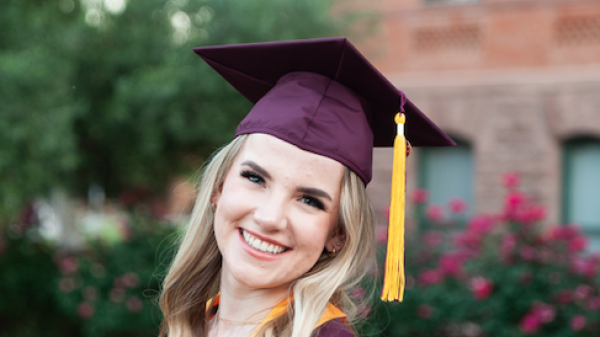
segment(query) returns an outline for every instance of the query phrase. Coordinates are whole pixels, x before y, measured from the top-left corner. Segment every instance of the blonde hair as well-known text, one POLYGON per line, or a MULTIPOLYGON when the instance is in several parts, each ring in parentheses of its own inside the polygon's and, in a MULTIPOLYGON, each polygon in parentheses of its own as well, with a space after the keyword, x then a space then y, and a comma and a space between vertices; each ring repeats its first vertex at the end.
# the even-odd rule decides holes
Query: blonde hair
MULTIPOLYGON (((357 315, 357 305, 348 295, 349 291, 356 286, 370 269, 375 268, 375 251, 374 224, 370 204, 363 181, 353 172, 346 167, 342 184, 340 203, 340 231, 346 235, 346 241, 342 250, 333 258, 323 255, 311 270, 292 283, 289 291, 293 296, 293 301, 288 301, 288 309, 286 313, 267 323, 255 336, 259 337, 310 337, 328 302, 333 303, 347 315, 347 324, 351 327, 357 315)), ((164 281, 160 302, 160 306, 164 316, 160 335, 174 337, 208 337, 209 314, 206 305, 218 292, 222 260, 216 241, 213 226, 213 213, 211 209, 211 196, 222 187, 226 175, 243 146, 247 136, 243 134, 215 153, 204 170, 191 220, 181 241, 179 249, 164 281)))

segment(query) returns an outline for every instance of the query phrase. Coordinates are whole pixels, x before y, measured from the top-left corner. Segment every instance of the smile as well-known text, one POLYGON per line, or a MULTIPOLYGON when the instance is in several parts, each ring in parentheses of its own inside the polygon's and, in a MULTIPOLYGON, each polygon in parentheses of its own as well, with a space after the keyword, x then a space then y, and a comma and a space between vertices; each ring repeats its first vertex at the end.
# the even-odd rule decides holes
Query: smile
POLYGON ((263 252, 275 255, 284 252, 288 248, 263 241, 251 234, 242 229, 241 231, 244 241, 249 245, 255 249, 263 252))

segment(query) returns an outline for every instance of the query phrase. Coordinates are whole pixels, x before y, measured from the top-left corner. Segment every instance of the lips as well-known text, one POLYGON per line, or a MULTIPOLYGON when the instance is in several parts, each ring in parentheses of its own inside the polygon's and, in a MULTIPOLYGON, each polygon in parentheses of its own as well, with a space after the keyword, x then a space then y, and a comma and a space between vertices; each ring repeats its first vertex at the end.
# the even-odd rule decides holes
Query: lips
POLYGON ((250 233, 243 229, 240 229, 243 238, 246 243, 253 248, 257 250, 268 254, 277 255, 284 252, 289 249, 284 246, 279 245, 259 239, 258 237, 250 233))

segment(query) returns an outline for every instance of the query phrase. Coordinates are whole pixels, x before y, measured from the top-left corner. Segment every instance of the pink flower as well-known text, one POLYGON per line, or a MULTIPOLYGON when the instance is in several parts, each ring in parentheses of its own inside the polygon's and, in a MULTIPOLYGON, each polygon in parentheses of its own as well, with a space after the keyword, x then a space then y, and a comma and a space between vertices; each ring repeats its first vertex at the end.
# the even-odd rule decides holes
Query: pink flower
POLYGON ((443 213, 442 208, 438 205, 433 205, 429 206, 426 212, 426 217, 430 220, 436 222, 440 221, 443 217, 443 213))
POLYGON ((366 318, 370 315, 371 311, 371 307, 370 304, 366 303, 362 303, 364 304, 359 305, 357 309, 358 312, 358 316, 362 318, 366 318))
POLYGON ((561 304, 567 304, 572 302, 573 300, 573 292, 567 288, 556 295, 556 301, 561 304))
POLYGON ((502 178, 502 181, 503 185, 507 188, 513 188, 518 187, 518 186, 520 182, 520 177, 518 173, 512 172, 508 172, 510 173, 506 173, 502 178))
POLYGON ((429 319, 431 316, 433 312, 433 308, 431 306, 427 305, 420 305, 417 311, 418 316, 421 318, 425 319, 429 319))
POLYGON ((597 266, 594 259, 590 259, 580 258, 572 258, 571 265, 571 269, 576 273, 590 279, 596 276, 597 270, 597 266))
POLYGON ((509 234, 505 236, 504 237, 501 243, 501 247, 500 251, 503 258, 506 263, 511 262, 512 257, 515 247, 516 249, 517 243, 517 236, 514 234, 509 234))
POLYGON ((495 225, 496 221, 494 217, 490 215, 480 215, 472 218, 468 221, 467 225, 467 229, 479 234, 484 235, 490 232, 495 225))
POLYGON ((594 290, 591 286, 587 285, 581 285, 577 287, 573 293, 573 297, 577 300, 581 300, 586 299, 592 296, 594 291, 594 290))
POLYGON ((357 286, 353 288, 350 293, 350 297, 353 299, 358 300, 364 299, 366 295, 366 292, 364 288, 360 286, 357 286))
POLYGON ((136 296, 131 296, 133 297, 129 297, 127 301, 127 307, 130 312, 138 312, 142 310, 143 306, 143 304, 140 298, 136 296))
POLYGON ((530 206, 520 208, 514 212, 513 219, 518 222, 524 224, 531 224, 544 219, 547 213, 545 207, 540 205, 528 205, 530 206))
POLYGON ((520 255, 521 257, 524 261, 529 262, 533 261, 535 258, 536 253, 535 249, 529 246, 523 246, 522 248, 521 246, 520 255))
POLYGON ((468 230, 460 233, 457 233, 453 236, 455 245, 459 247, 465 248, 469 248, 477 250, 479 248, 482 238, 477 232, 468 230))
POLYGON ((588 243, 588 242, 587 238, 582 235, 580 235, 568 240, 567 245, 568 251, 574 253, 583 251, 586 247, 588 243))
POLYGON ((423 237, 424 245, 432 247, 436 247, 442 244, 444 239, 444 238, 443 234, 437 231, 429 231, 425 233, 424 233, 423 237))
POLYGON ((422 204, 428 201, 428 192, 427 190, 418 188, 412 191, 411 199, 413 203, 418 204, 422 204))
POLYGON ((532 334, 536 332, 537 332, 541 325, 540 321, 538 319, 534 314, 528 313, 521 320, 519 324, 521 330, 526 334, 532 334))
POLYGON ((456 214, 464 214, 467 208, 467 204, 462 198, 456 197, 450 200, 448 204, 450 208, 451 211, 456 214))
POLYGON ((387 243, 388 235, 388 228, 383 226, 378 226, 376 230, 376 242, 379 244, 385 244, 387 243))
POLYGON ((510 209, 514 209, 526 203, 528 200, 527 196, 520 192, 516 191, 508 194, 505 199, 505 205, 510 209))
POLYGON ((442 281, 443 280, 443 276, 441 272, 437 270, 433 269, 428 269, 423 271, 418 275, 418 277, 419 281, 425 285, 429 285, 436 284, 442 281))
POLYGON ((61 272, 62 273, 66 275, 71 274, 77 271, 78 267, 78 262, 76 258, 71 256, 67 256, 62 258, 59 260, 58 266, 61 272))
POLYGON ((552 306, 548 304, 541 302, 536 302, 532 308, 531 313, 536 316, 539 322, 543 323, 547 323, 551 322, 555 319, 556 315, 556 309, 552 306))
POLYGON ((571 323, 570 324, 573 331, 578 331, 582 330, 585 326, 586 324, 586 320, 585 316, 581 315, 576 315, 571 319, 571 323))
POLYGON ((139 277, 136 273, 132 272, 128 272, 122 276, 122 281, 125 287, 132 288, 136 287, 139 283, 139 277))
POLYGON ((551 240, 560 240, 567 241, 577 237, 581 236, 581 234, 578 226, 571 224, 572 225, 560 226, 555 226, 551 228, 546 234, 547 238, 551 240))
POLYGON ((444 274, 449 276, 458 277, 462 272, 463 262, 463 258, 457 254, 446 253, 440 258, 439 265, 439 270, 444 274))
POLYGON ((91 303, 83 302, 81 303, 80 303, 77 310, 78 314, 81 318, 86 319, 90 317, 94 314, 94 308, 91 303))
POLYGON ((589 310, 600 310, 600 297, 594 297, 590 299, 589 300, 587 306, 589 310))
POLYGON ((491 294, 493 290, 494 284, 492 280, 482 277, 473 277, 470 283, 472 292, 476 299, 481 300, 488 298, 491 294))

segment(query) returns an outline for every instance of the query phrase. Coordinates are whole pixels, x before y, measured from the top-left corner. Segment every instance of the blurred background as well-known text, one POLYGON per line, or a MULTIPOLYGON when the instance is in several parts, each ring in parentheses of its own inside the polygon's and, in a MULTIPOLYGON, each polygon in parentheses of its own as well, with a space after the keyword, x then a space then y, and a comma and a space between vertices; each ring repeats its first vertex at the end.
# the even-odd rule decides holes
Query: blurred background
MULTIPOLYGON (((361 313, 360 334, 367 336, 598 336, 600 323, 600 284, 598 270, 600 243, 600 2, 594 0, 64 0, 3 0, 0 4, 0 336, 156 336, 161 318, 156 302, 160 282, 173 255, 179 230, 184 226, 193 203, 198 169, 213 151, 232 139, 235 128, 251 106, 191 51, 195 46, 337 36, 346 36, 402 91, 459 144, 453 148, 416 148, 408 159, 408 202, 407 293, 403 304, 381 304, 368 285, 353 292, 361 313)), ((392 160, 391 149, 375 149, 374 179, 368 188, 379 222, 378 240, 384 243, 392 160)))

